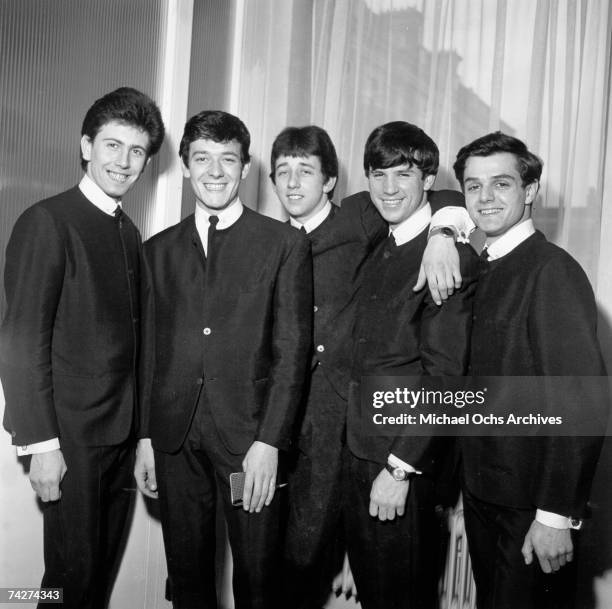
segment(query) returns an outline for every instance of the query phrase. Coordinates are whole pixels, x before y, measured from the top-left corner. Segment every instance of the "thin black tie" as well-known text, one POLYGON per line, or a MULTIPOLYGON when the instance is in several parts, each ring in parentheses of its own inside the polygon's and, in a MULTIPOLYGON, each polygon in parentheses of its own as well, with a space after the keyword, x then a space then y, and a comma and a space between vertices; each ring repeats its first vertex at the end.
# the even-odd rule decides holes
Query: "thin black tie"
POLYGON ((485 246, 481 252, 480 254, 480 258, 486 262, 489 262, 489 255, 487 246, 485 246))
POLYGON ((214 236, 216 232, 216 226, 219 219, 217 215, 209 215, 209 225, 207 237, 207 258, 210 259, 211 255, 212 243, 214 236))
POLYGON ((119 205, 118 204, 113 213, 113 214, 115 218, 120 219, 123 214, 122 207, 119 205))
POLYGON ((303 233, 306 234, 307 232, 304 226, 305 225, 302 225, 299 230, 303 233))

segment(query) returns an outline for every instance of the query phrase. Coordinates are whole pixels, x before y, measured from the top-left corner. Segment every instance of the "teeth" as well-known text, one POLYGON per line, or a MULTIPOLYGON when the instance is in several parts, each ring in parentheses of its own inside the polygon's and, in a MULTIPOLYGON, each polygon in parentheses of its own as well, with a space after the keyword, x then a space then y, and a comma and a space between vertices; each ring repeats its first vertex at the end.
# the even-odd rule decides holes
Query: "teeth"
POLYGON ((293 200, 299 200, 303 198, 303 196, 302 195, 292 194, 293 195, 288 195, 288 199, 293 200))
POLYGON ((495 208, 497 209, 486 209, 480 210, 480 214, 483 215, 489 215, 496 214, 502 211, 500 210, 502 209, 495 208))
POLYGON ((123 183, 124 182, 128 179, 128 175, 112 172, 108 172, 109 177, 115 181, 123 183))
POLYGON ((212 191, 220 191, 224 189, 226 185, 223 183, 205 183, 204 186, 207 190, 212 191))

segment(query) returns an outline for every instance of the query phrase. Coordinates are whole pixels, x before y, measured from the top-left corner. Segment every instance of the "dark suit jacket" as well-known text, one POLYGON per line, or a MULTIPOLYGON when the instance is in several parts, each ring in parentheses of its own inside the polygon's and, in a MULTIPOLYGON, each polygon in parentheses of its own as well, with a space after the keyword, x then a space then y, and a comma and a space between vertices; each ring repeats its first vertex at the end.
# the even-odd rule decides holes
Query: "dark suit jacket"
POLYGON ((186 436, 201 388, 205 391, 212 414, 227 449, 234 454, 242 454, 255 439, 283 449, 288 448, 308 366, 312 336, 312 265, 309 241, 291 227, 246 209, 237 222, 217 235, 221 240, 212 242, 210 259, 206 261, 193 216, 147 240, 144 248, 148 271, 147 305, 142 382, 142 416, 141 437, 150 436, 156 449, 166 452, 178 451, 186 436))
MULTIPOLYGON (((470 370, 476 376, 593 376, 606 375, 596 335, 597 310, 591 287, 581 267, 567 252, 548 242, 540 232, 536 232, 507 255, 490 263, 480 279, 475 299, 470 370)), ((547 437, 491 437, 487 438, 463 438, 460 443, 463 461, 464 483, 472 494, 487 502, 519 508, 541 509, 564 515, 581 516, 584 512, 601 441, 598 437, 551 438, 547 437)), ((534 404, 531 411, 557 415, 567 408, 581 408, 586 416, 600 416, 609 399, 604 387, 593 383, 593 391, 584 393, 578 403, 566 403, 574 397, 559 391, 551 404, 534 404)))
MULTIPOLYGON (((390 452, 422 472, 435 473, 448 442, 444 438, 367 436, 363 435, 359 385, 362 376, 462 376, 467 370, 472 311, 472 301, 478 273, 478 258, 470 245, 458 244, 463 281, 461 288, 439 308, 433 301, 427 289, 415 294, 412 289, 417 279, 423 252, 426 246, 428 230, 424 230, 421 234, 399 248, 386 240, 380 244, 368 263, 359 298, 357 318, 353 335, 355 347, 354 351, 347 427, 349 448, 356 457, 384 464, 390 452)), ((365 416, 372 415, 368 409, 365 416)))
POLYGON ((132 428, 135 388, 135 373, 139 332, 137 284, 139 280, 141 247, 139 232, 125 214, 120 221, 98 209, 76 187, 28 208, 19 218, 13 230, 6 252, 5 282, 7 309, 0 332, 0 368, 6 399, 4 425, 17 445, 26 445, 59 436, 85 446, 114 445, 126 439, 132 428))
MULTIPOLYGON (((346 399, 350 374, 352 347, 350 339, 355 313, 355 296, 361 283, 364 264, 374 249, 388 234, 388 225, 380 215, 371 201, 369 192, 363 191, 343 200, 340 207, 333 206, 330 214, 323 223, 308 235, 312 245, 314 284, 314 344, 313 367, 320 363, 327 378, 337 393, 346 399)), ((429 191, 428 198, 433 213, 446 206, 465 206, 463 195, 459 192, 450 190, 429 191)))

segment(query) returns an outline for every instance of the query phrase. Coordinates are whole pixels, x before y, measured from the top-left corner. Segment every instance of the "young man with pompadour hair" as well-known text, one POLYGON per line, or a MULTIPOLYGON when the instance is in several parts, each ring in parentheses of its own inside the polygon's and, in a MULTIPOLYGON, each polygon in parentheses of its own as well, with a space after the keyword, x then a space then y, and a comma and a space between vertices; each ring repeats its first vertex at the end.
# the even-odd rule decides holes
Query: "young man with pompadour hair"
MULTIPOLYGON (((579 408, 586 421, 602 421, 609 399, 605 383, 598 383, 606 374, 596 334, 597 308, 591 287, 580 265, 564 250, 551 243, 535 228, 531 215, 540 184, 543 162, 519 139, 497 131, 474 140, 459 151, 453 170, 465 194, 468 212, 487 238, 481 258, 488 260, 478 284, 474 302, 474 317, 469 372, 476 377, 512 377, 505 383, 514 409, 517 377, 556 377, 543 395, 539 384, 527 395, 521 391, 521 407, 530 413, 567 414, 579 408)), ((478 609, 535 609, 573 607, 574 571, 566 565, 574 559, 572 529, 579 528, 587 509, 587 500, 601 445, 600 437, 554 437, 554 433, 539 437, 466 437, 460 438, 465 522, 476 585, 478 609)))
POLYGON ((140 338, 139 285, 141 258, 141 234, 121 208, 122 199, 141 176, 151 157, 158 152, 164 137, 164 127, 158 107, 148 96, 132 88, 122 87, 99 98, 88 111, 83 122, 80 145, 81 164, 85 173, 78 186, 31 206, 18 218, 7 247, 5 274, 7 308, 0 332, 0 372, 6 398, 4 425, 11 435, 20 455, 31 455, 29 480, 43 503, 45 571, 41 587, 63 588, 63 607, 78 609, 105 607, 133 495, 130 491, 133 460, 133 427, 136 397, 136 371, 140 338))

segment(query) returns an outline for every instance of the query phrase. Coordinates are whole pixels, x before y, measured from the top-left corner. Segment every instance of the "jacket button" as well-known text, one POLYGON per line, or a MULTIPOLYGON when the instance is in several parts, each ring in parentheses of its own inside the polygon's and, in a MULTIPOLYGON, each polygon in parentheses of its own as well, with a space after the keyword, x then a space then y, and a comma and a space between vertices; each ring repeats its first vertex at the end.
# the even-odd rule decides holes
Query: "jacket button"
POLYGON ((318 310, 318 306, 315 305, 313 308, 314 312, 316 313, 318 310))
POLYGON ((206 337, 207 336, 211 334, 211 329, 208 327, 207 327, 203 329, 203 333, 206 337))
POLYGON ((316 348, 317 352, 321 353, 325 351, 325 349, 324 345, 318 345, 316 348))
POLYGON ((198 385, 202 385, 204 383, 204 379, 200 377, 200 378, 197 379, 196 382, 198 385))

